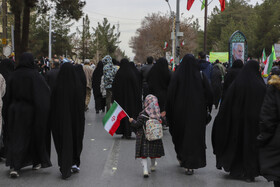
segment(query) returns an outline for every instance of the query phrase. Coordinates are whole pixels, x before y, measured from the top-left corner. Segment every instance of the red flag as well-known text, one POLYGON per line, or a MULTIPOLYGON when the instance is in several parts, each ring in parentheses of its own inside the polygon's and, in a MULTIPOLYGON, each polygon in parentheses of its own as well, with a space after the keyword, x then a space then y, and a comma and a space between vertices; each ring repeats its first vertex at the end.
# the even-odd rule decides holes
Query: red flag
MULTIPOLYGON (((187 10, 191 10, 190 9, 195 0, 188 0, 187 3, 187 10)), ((220 0, 220 1, 221 1, 222 0, 220 0)))
POLYGON ((219 0, 221 5, 221 11, 223 12, 225 9, 225 0, 219 0))

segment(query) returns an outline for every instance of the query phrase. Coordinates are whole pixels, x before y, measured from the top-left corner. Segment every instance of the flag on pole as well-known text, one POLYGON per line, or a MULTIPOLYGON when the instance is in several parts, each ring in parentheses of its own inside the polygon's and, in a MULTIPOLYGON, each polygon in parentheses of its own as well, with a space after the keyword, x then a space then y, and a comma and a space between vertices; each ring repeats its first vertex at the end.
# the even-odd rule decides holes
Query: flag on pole
POLYGON ((164 44, 164 48, 162 49, 166 50, 168 46, 168 43, 166 41, 164 44))
POLYGON ((191 10, 189 9, 191 8, 193 3, 194 3, 195 0, 188 0, 187 3, 187 10, 191 10))
POLYGON ((262 60, 263 64, 266 60, 266 56, 265 49, 263 49, 262 56, 261 62, 262 60))
POLYGON ((270 72, 272 68, 273 62, 274 61, 276 60, 276 56, 274 48, 274 46, 272 46, 272 52, 269 56, 264 63, 265 63, 265 67, 263 72, 261 73, 265 76, 269 75, 270 72))
POLYGON ((185 44, 183 40, 181 43, 181 46, 184 46, 185 44))
POLYGON ((127 116, 128 117, 129 117, 119 104, 118 104, 115 100, 110 109, 106 114, 103 119, 103 123, 104 129, 108 132, 113 136, 116 131, 120 125, 120 120, 127 116))
POLYGON ((225 9, 225 0, 219 0, 221 5, 221 11, 222 13, 225 9))
POLYGON ((202 11, 205 7, 205 0, 203 0, 201 8, 202 11))

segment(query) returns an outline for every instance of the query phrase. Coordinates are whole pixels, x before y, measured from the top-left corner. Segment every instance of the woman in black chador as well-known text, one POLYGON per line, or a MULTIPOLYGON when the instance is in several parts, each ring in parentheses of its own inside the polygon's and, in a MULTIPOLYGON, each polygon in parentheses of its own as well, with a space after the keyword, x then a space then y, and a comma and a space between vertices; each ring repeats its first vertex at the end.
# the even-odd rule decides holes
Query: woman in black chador
POLYGON ((230 175, 234 177, 241 177, 245 179, 249 182, 254 181, 254 178, 259 175, 258 151, 256 141, 257 136, 259 132, 258 124, 259 120, 260 112, 266 89, 265 84, 261 76, 259 63, 251 60, 244 67, 238 76, 234 81, 229 88, 214 122, 212 133, 212 141, 214 153, 216 155, 217 165, 216 165, 218 169, 224 168, 225 171, 230 172, 230 175))
POLYGON ((222 89, 223 85, 222 84, 223 78, 223 74, 221 69, 221 65, 222 66, 218 60, 213 64, 211 75, 211 84, 213 92, 213 100, 215 108, 216 109, 217 109, 221 98, 222 93, 222 89))
POLYGON ((235 60, 233 63, 231 69, 230 67, 226 74, 224 80, 223 91, 222 96, 222 100, 224 99, 227 91, 231 84, 235 79, 241 71, 243 67, 243 62, 240 60, 235 60))
POLYGON ((92 78, 92 83, 93 93, 95 101, 95 107, 96 113, 99 113, 101 109, 104 113, 105 110, 106 100, 106 98, 103 98, 100 88, 101 84, 101 79, 103 75, 103 65, 102 61, 99 61, 96 68, 93 73, 92 78))
POLYGON ((191 55, 186 55, 183 59, 177 70, 174 73, 169 86, 166 108, 166 114, 169 124, 169 128, 177 156, 180 165, 186 169, 186 173, 190 175, 193 174, 193 169, 201 168, 206 166, 206 155, 205 134, 207 119, 207 110, 211 112, 213 100, 213 96, 211 88, 205 74, 199 71, 199 66, 196 62, 195 58, 191 55))
MULTIPOLYGON (((130 117, 136 119, 138 115, 141 111, 142 110, 141 93, 141 88, 139 83, 140 81, 138 76, 136 75, 127 59, 122 59, 120 63, 120 68, 117 73, 114 80, 112 87, 113 93, 113 99, 117 101, 120 106, 125 110, 130 117)), ((123 118, 121 122, 120 126, 116 132, 116 134, 122 134, 123 138, 130 139, 131 135, 131 131, 130 124, 128 120, 128 118, 123 118)))
POLYGON ((10 175, 13 177, 19 177, 18 171, 25 166, 33 165, 34 169, 49 167, 51 166, 49 155, 47 151, 47 144, 46 140, 47 132, 47 122, 49 111, 50 95, 50 91, 47 84, 42 76, 35 69, 34 59, 31 53, 23 53, 20 58, 19 63, 15 71, 9 75, 9 80, 7 86, 7 106, 8 112, 4 119, 7 131, 7 148, 8 146, 6 165, 11 167, 10 175))
POLYGON ((171 73, 168 67, 168 63, 166 59, 164 58, 159 58, 152 68, 149 73, 147 78, 150 94, 151 94, 155 95, 158 99, 159 104, 161 112, 165 111, 165 106, 167 97, 167 93, 169 84, 171 77, 171 73))
POLYGON ((84 94, 83 85, 73 65, 69 63, 64 63, 61 67, 57 78, 57 82, 54 88, 51 98, 51 107, 50 122, 55 146, 58 156, 58 163, 63 179, 70 177, 71 173, 75 172, 79 172, 80 158, 81 153, 83 144, 84 128, 84 94))

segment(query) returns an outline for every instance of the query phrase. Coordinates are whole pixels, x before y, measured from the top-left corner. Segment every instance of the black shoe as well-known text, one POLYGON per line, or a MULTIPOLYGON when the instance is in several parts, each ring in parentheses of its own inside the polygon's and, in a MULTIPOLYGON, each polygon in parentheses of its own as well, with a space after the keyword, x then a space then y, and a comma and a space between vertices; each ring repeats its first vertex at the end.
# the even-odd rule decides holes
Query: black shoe
POLYGON ((103 114, 105 111, 105 109, 102 109, 103 114))
POLYGON ((96 114, 99 114, 99 111, 96 111, 96 114))

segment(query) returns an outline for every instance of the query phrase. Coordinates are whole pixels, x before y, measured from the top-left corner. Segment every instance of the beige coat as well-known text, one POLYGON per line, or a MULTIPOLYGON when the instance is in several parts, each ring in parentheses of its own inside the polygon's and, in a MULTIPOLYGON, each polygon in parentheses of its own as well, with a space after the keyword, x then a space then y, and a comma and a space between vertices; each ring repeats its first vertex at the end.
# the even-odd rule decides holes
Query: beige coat
POLYGON ((1 136, 2 128, 2 107, 3 103, 2 99, 5 94, 6 90, 6 85, 4 77, 0 74, 0 134, 1 136))
POLYGON ((88 65, 84 65, 83 67, 83 71, 84 70, 87 82, 87 87, 91 89, 92 89, 92 76, 94 69, 88 65))

